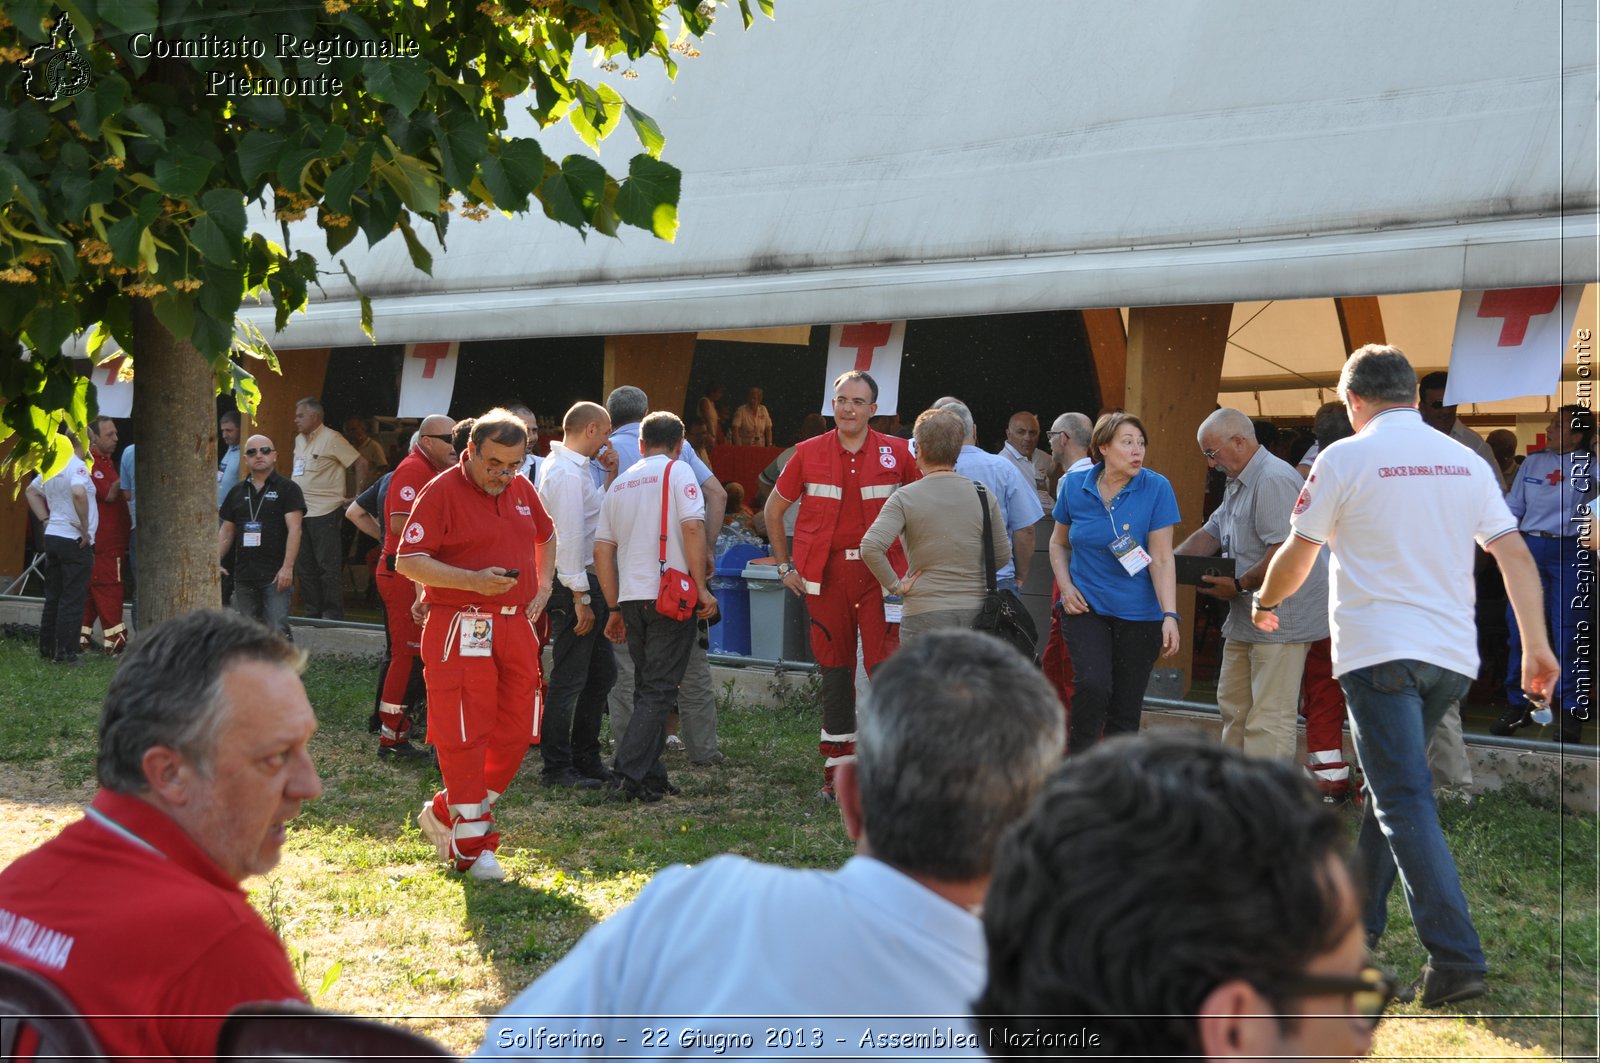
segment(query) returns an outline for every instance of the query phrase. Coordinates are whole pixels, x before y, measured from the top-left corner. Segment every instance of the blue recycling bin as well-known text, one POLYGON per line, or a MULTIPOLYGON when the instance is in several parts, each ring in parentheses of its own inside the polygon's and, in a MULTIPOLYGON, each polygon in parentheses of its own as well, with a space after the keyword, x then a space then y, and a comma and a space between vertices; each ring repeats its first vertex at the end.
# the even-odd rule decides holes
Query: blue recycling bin
POLYGON ((766 548, 754 545, 737 545, 726 550, 715 566, 710 588, 717 599, 721 621, 710 627, 708 635, 708 651, 715 654, 751 656, 751 633, 749 595, 742 573, 750 559, 765 556, 766 548))

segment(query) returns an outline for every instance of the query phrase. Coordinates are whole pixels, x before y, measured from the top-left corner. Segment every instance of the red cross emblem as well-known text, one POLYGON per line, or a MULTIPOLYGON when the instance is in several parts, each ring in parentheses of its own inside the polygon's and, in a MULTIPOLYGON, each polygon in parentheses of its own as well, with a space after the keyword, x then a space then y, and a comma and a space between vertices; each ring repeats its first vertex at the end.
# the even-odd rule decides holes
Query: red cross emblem
POLYGON ((1560 469, 1553 469, 1545 478, 1548 484, 1552 486, 1558 486, 1565 478, 1560 469))

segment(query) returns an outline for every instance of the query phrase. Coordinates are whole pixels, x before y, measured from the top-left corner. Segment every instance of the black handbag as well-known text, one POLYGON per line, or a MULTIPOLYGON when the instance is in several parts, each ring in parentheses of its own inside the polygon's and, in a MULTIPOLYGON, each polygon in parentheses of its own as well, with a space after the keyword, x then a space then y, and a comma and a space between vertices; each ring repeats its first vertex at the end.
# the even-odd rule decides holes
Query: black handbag
POLYGON ((1002 590, 997 587, 995 576, 995 558, 992 540, 992 526, 986 490, 982 483, 974 482, 982 507, 983 528, 983 548, 986 595, 971 625, 973 630, 986 632, 1001 639, 1037 665, 1037 630, 1033 620, 1016 594, 1008 589, 1002 590))

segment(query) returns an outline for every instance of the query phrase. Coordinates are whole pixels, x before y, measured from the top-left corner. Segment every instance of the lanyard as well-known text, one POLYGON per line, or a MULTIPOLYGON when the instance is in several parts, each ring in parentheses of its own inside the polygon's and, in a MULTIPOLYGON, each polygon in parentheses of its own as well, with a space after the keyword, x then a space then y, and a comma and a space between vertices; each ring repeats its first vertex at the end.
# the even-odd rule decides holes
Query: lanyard
POLYGON ((258 523, 259 512, 264 505, 264 498, 267 487, 266 481, 262 485, 260 498, 252 504, 251 497, 251 489, 254 485, 252 481, 251 488, 247 488, 247 509, 249 513, 249 519, 251 523, 258 523))

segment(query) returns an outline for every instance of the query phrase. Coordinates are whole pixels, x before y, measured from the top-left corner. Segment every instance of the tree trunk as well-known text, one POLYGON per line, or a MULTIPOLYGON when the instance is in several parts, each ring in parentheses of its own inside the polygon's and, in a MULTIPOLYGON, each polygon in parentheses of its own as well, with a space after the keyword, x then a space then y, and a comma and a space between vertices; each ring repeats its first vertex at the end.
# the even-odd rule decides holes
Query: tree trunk
POLYGON ((216 504, 217 430, 214 376, 208 361, 186 341, 179 341, 161 324, 146 300, 136 300, 134 309, 135 375, 133 414, 137 466, 135 477, 138 526, 136 530, 137 628, 144 629, 193 609, 220 605, 216 504))

